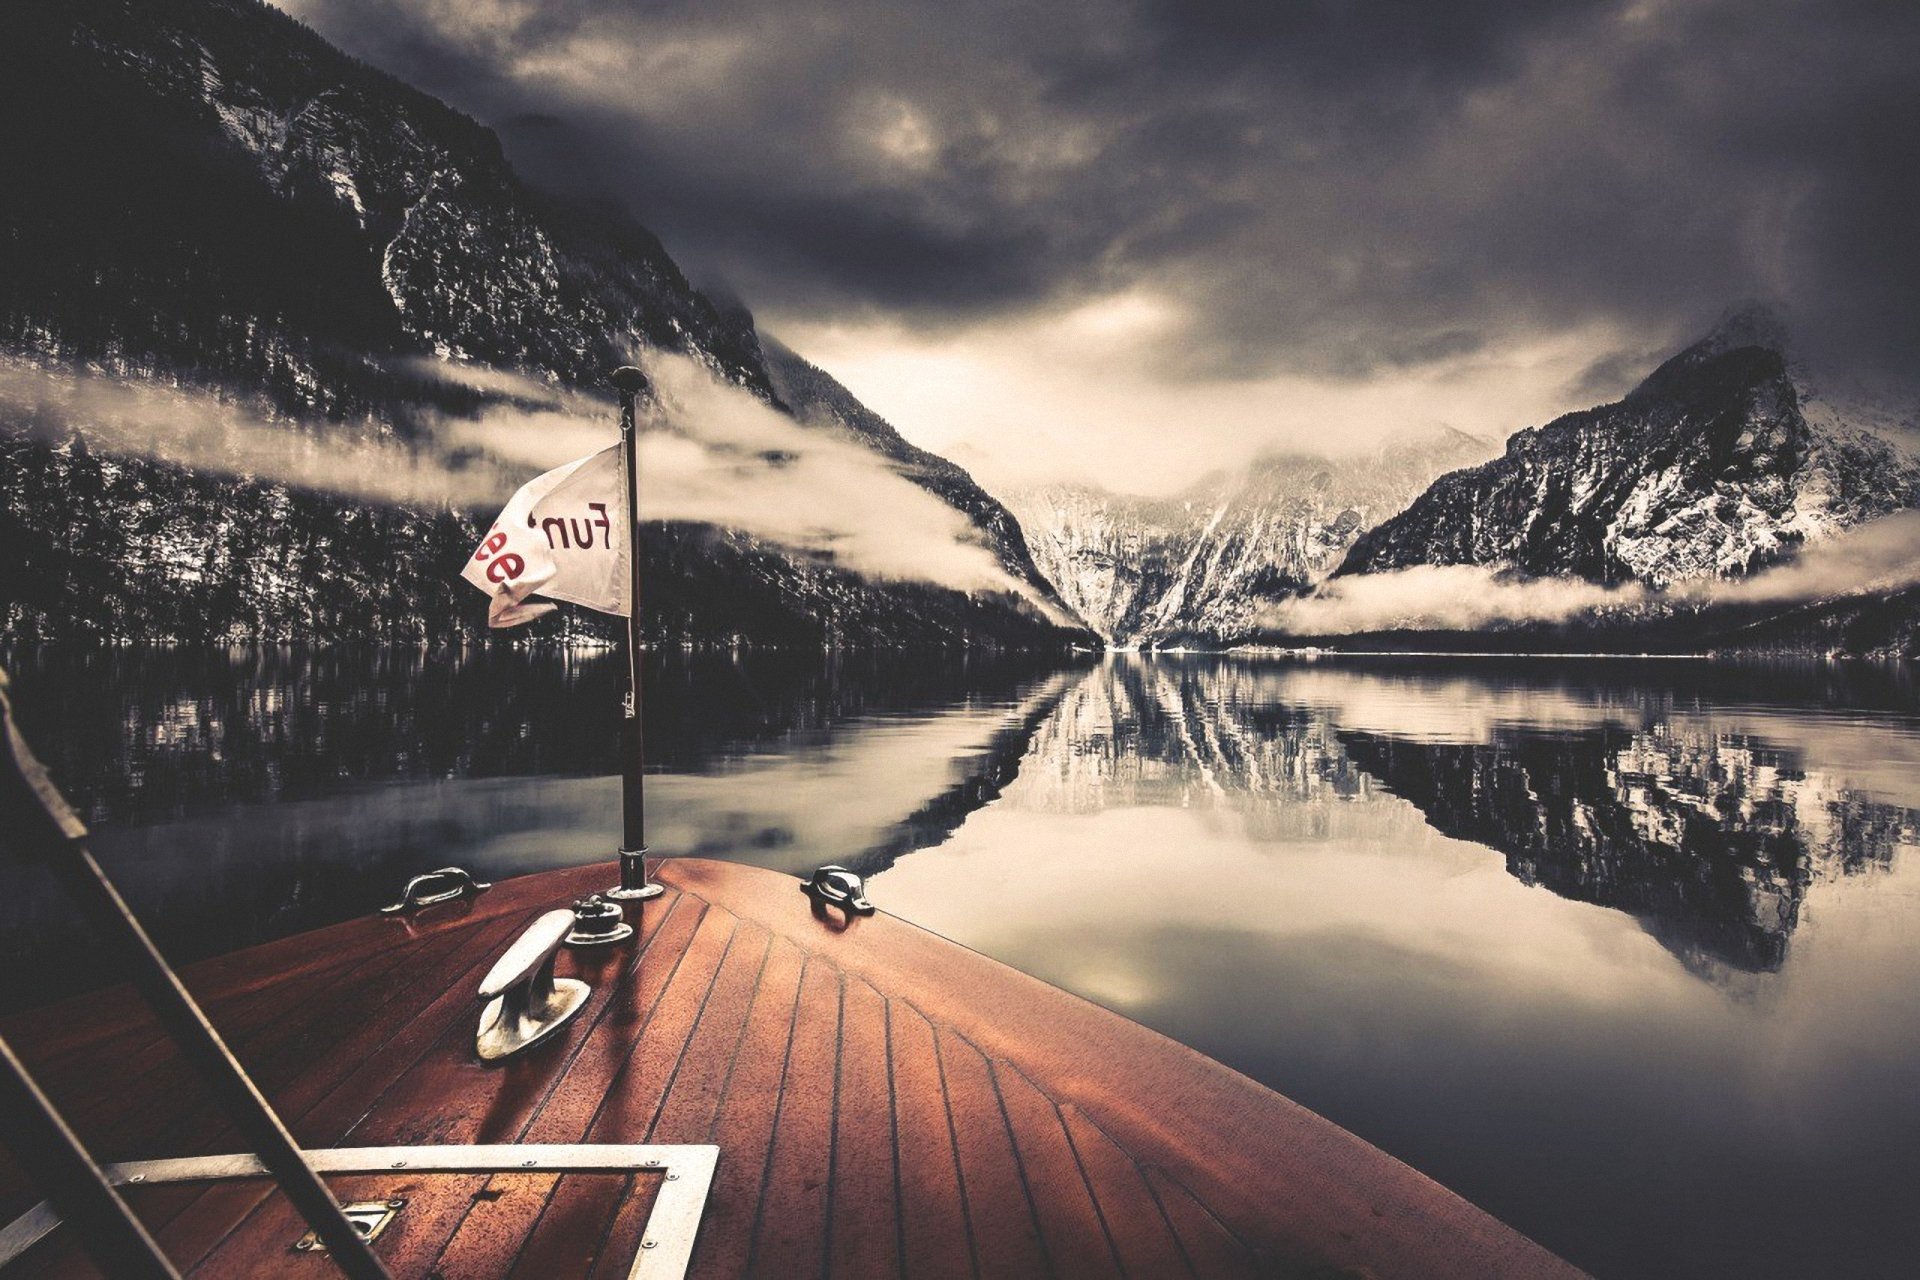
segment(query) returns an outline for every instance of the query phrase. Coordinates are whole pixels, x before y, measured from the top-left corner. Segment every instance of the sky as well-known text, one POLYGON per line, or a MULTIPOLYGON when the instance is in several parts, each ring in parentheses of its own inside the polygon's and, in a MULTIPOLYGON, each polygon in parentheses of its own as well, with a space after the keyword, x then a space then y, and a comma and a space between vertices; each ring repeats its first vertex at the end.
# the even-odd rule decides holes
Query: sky
POLYGON ((764 328, 833 373, 916 442, 956 458, 996 489, 1062 478, 1159 493, 1270 448, 1339 453, 1444 424, 1492 437, 1613 397, 1735 302, 1760 297, 1783 309, 1804 355, 1871 381, 1913 380, 1920 334, 1920 7, 1909 0, 1303 0, 1274 4, 1211 0, 663 0, 276 0, 330 40, 496 127, 516 167, 542 186, 621 198, 705 289, 747 302, 764 328))

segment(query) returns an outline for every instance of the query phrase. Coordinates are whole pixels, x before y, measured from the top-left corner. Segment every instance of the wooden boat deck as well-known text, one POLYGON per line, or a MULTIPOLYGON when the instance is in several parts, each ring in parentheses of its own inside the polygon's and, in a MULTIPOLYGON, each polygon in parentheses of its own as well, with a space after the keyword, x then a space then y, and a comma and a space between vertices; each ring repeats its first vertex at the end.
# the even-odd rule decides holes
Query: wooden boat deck
MULTIPOLYGON (((636 942, 563 954, 559 968, 593 984, 590 1005, 551 1041, 503 1064, 481 1065, 472 1050, 479 976, 534 914, 611 883, 609 865, 541 873, 412 919, 362 919, 189 967, 184 977, 297 1136, 310 1147, 454 1143, 718 1143, 721 1156, 693 1258, 693 1276, 1554 1276, 1578 1274, 1537 1245, 1352 1135, 1213 1061, 1110 1013, 898 920, 818 914, 788 876, 719 863, 678 859, 661 867, 667 894, 646 905, 636 942)), ((343 1198, 404 1197, 408 1205, 377 1247, 397 1278, 626 1276, 659 1175, 390 1174, 331 1179, 343 1198)), ((98 1157, 120 1161, 241 1149, 130 993, 114 989, 9 1019, 4 1030, 98 1157)), ((203 1277, 331 1275, 323 1257, 290 1249, 304 1227, 265 1183, 148 1187, 131 1198, 177 1265, 203 1277)), ((5 1279, 95 1274, 57 1234, 8 1269, 5 1279)), ((34 1199, 10 1165, 0 1170, 0 1207, 9 1219, 34 1199)))

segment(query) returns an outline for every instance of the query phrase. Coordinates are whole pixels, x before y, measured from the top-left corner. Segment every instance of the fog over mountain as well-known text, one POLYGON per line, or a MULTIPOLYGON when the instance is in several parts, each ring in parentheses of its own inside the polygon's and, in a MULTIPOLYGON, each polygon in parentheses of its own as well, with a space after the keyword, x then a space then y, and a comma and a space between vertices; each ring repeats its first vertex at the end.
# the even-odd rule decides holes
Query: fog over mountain
POLYGON ((1215 645, 1245 636, 1273 604, 1305 592, 1337 567, 1357 537, 1403 507, 1443 472, 1488 456, 1492 443, 1458 431, 1404 435, 1368 453, 1330 458, 1298 454, 1270 454, 1242 467, 1219 472, 1168 498, 1113 493, 1090 485, 1056 484, 1014 491, 1008 499, 1037 562, 1071 607, 1110 643, 1121 646, 1215 645))
POLYGON ((892 6, 861 0, 696 6, 285 0, 314 30, 257 0, 39 1, 9 10, 0 307, 7 519, 26 566, 4 621, 25 633, 448 638, 467 626, 444 572, 515 474, 605 442, 604 369, 637 358, 661 374, 654 624, 684 642, 1087 643, 1162 645, 1672 618, 1661 648, 1767 635, 1765 643, 1904 653, 1916 635, 1908 512, 1920 498, 1912 239, 1883 216, 1911 183, 1910 136, 1882 126, 1915 96, 1904 59, 1920 23, 1902 8, 1721 2, 1294 6, 1277 15, 1204 5, 892 6))
MULTIPOLYGON (((913 447, 836 383, 780 347, 771 358, 749 310, 695 289, 658 239, 616 205, 563 200, 528 184, 504 159, 496 135, 434 98, 353 59, 259 0, 33 1, 0 14, 0 394, 0 533, 17 562, 0 618, 10 637, 217 640, 463 639, 479 625, 479 601, 457 574, 506 497, 535 474, 611 444, 613 407, 603 381, 613 365, 638 361, 652 370, 643 471, 648 628, 657 642, 1056 645, 1087 639, 1035 570, 1013 519, 959 468, 913 447)), ((542 625, 543 634, 606 634, 608 622, 580 614, 542 625)))

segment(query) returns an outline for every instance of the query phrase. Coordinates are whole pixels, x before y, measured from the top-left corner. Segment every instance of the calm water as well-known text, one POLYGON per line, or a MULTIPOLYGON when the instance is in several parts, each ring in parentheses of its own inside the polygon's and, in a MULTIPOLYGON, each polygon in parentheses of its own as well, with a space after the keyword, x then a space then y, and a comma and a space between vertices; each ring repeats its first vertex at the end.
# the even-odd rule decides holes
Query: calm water
MULTIPOLYGON (((1909 1275, 1920 1249, 1920 907, 1920 692, 1900 672, 1673 663, 1381 659, 1328 662, 1119 658, 1077 669, 762 655, 654 660, 648 679, 653 845, 800 871, 831 860, 864 870, 879 905, 1160 1029, 1279 1089, 1387 1149, 1603 1276, 1909 1275)), ((26 652, 9 655, 23 726, 98 832, 97 847, 177 959, 369 911, 413 872, 453 861, 495 876, 610 856, 618 824, 609 657, 26 652)), ((98 976, 50 888, 12 866, 0 870, 0 951, 73 985, 98 976)))

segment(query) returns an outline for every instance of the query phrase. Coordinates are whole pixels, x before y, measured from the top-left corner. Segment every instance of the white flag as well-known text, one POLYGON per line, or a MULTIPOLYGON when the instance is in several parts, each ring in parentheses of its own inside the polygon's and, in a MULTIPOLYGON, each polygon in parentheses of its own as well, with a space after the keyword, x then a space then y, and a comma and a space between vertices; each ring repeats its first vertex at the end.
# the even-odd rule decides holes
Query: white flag
POLYGON ((516 626, 552 610, 553 605, 524 603, 534 594, 624 616, 630 577, 622 445, 616 445, 539 476, 520 489, 507 504, 461 575, 490 596, 489 625, 496 628, 516 626))

